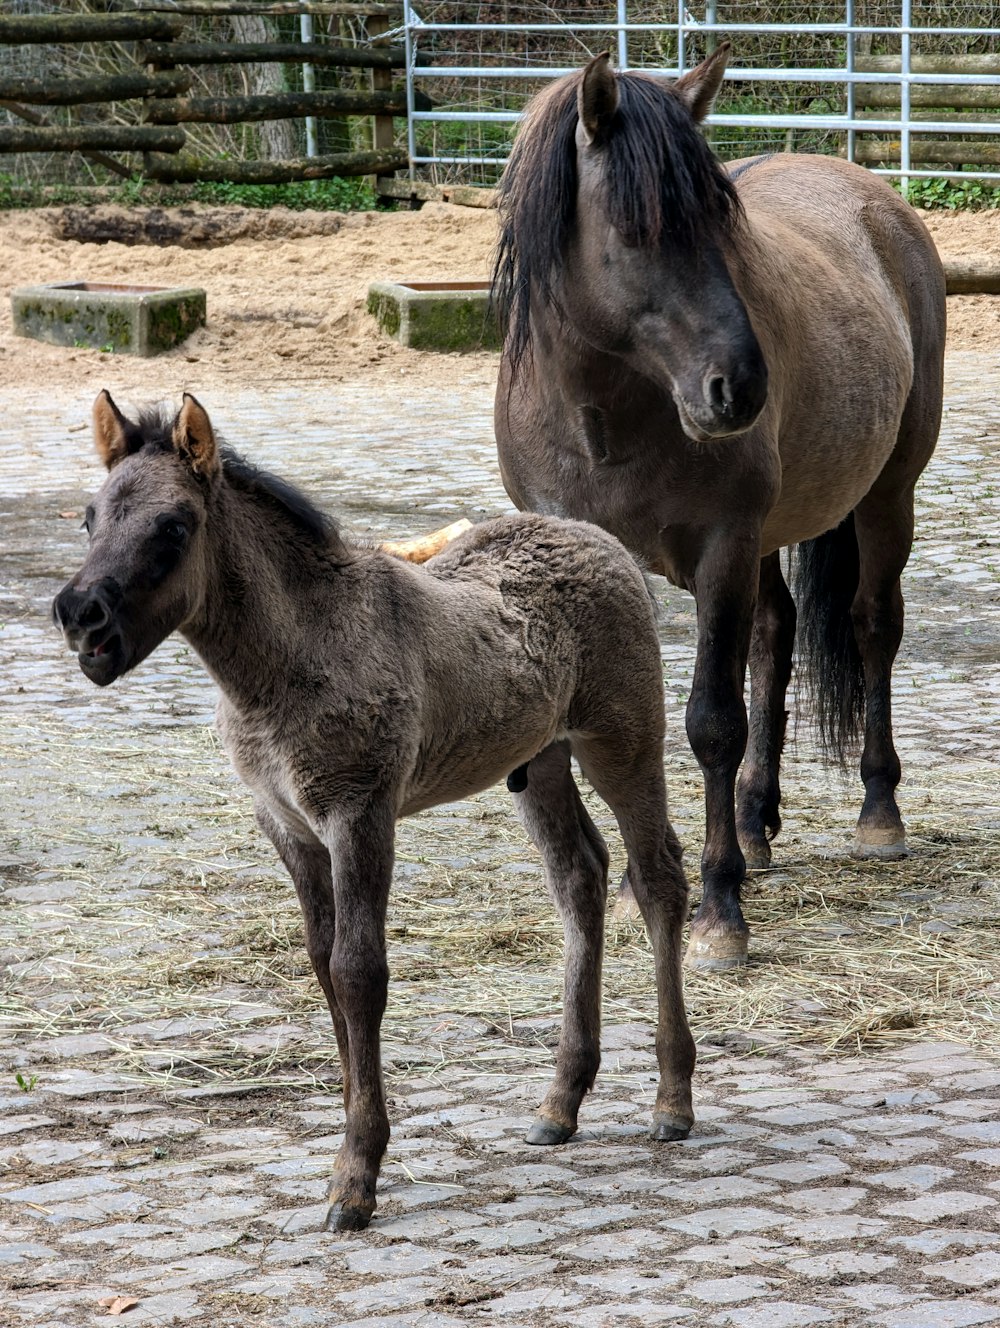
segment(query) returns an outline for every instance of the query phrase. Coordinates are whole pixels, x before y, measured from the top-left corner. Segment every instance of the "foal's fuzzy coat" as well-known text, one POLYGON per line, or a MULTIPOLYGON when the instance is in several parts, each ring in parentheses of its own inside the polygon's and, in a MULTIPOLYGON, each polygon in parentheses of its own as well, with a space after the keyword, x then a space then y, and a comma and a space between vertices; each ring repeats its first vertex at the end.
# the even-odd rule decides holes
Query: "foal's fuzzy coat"
POLYGON ((528 1136, 530 1143, 563 1143, 576 1129, 578 1108, 599 1063, 600 979, 608 854, 571 778, 570 751, 617 817, 628 853, 628 874, 652 938, 658 998, 656 1049, 661 1074, 652 1130, 656 1139, 682 1138, 690 1129, 694 1045, 685 1019, 680 976, 680 936, 687 894, 677 841, 668 822, 662 764, 664 725, 661 665, 651 606, 642 577, 620 543, 594 526, 531 515, 502 518, 477 526, 420 569, 378 551, 351 548, 301 494, 219 448, 206 412, 188 395, 175 419, 148 414, 133 424, 103 392, 93 408, 97 448, 110 473, 88 512, 91 546, 83 567, 56 599, 54 613, 86 676, 104 686, 137 664, 176 628, 190 641, 221 689, 218 726, 236 767, 253 792, 256 814, 292 876, 304 915, 307 949, 331 1010, 343 1067, 346 1132, 332 1184, 329 1222, 340 1230, 364 1227, 373 1213, 378 1169, 389 1136, 380 1065, 379 1031, 388 982, 384 930, 396 818, 479 790, 527 764, 527 786, 513 801, 542 856, 546 881, 563 917, 566 938, 565 1007, 555 1078, 528 1136))

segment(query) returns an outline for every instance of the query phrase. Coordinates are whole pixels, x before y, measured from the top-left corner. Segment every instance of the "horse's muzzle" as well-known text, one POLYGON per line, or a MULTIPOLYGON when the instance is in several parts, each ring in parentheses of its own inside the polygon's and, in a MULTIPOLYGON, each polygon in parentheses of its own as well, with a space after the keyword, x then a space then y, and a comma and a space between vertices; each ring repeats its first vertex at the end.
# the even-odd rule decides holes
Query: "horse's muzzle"
POLYGON ((110 683, 124 671, 126 654, 121 633, 116 626, 116 614, 122 599, 122 592, 117 582, 106 577, 84 590, 77 590, 70 582, 59 594, 53 602, 53 619, 62 632, 69 648, 77 653, 81 669, 90 680, 101 687, 110 683))
POLYGON ((684 397, 676 400, 682 425, 689 436, 701 441, 741 434, 753 426, 766 404, 768 391, 768 372, 762 357, 756 356, 752 362, 742 365, 727 373, 714 369, 705 374, 701 384, 701 400, 692 401, 684 397))

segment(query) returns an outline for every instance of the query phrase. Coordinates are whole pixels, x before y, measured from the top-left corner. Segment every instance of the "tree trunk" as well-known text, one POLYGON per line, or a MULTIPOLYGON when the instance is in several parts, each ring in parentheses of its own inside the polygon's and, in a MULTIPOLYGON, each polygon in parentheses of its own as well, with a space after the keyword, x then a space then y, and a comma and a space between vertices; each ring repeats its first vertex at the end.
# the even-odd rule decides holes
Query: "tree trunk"
MULTIPOLYGON (((283 160, 298 157, 299 149, 295 125, 289 119, 260 123, 257 133, 261 157, 266 160, 283 160)), ((247 71, 250 94, 265 94, 285 91, 284 70, 280 63, 261 63, 249 66, 247 71)), ((239 43, 262 43, 274 40, 274 35, 263 15, 231 16, 230 22, 235 40, 239 43)))

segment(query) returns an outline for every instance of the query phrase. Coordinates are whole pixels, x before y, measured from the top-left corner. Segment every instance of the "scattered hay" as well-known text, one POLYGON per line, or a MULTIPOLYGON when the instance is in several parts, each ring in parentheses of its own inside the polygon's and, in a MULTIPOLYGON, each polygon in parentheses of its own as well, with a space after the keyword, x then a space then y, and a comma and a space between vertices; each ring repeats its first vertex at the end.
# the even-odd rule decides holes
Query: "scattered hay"
MULTIPOLYGON (((305 955, 295 895, 254 823, 247 798, 207 729, 181 727, 114 743, 75 724, 71 746, 57 718, 50 730, 9 727, 0 756, 31 769, 61 809, 54 824, 43 808, 25 830, 7 872, 12 891, 53 879, 61 884, 45 904, 1 894, 0 941, 9 964, 1 1020, 17 1064, 31 1070, 80 1063, 71 1039, 101 1033, 108 1041, 100 1063, 150 1087, 333 1088, 340 1080, 328 1015, 305 955), (90 796, 95 759, 116 796, 93 807, 90 796)), ((849 803, 796 757, 793 781, 805 785, 807 811, 793 806, 775 854, 777 869, 751 879, 744 894, 753 962, 741 972, 687 975, 687 1003, 696 1035, 709 1042, 737 1035, 745 1048, 798 1043, 855 1053, 930 1037, 1000 1051, 1000 888, 993 832, 981 821, 990 803, 977 768, 935 777, 932 806, 910 820, 914 855, 902 864, 854 862, 839 852, 851 822, 849 803)), ((505 793, 495 789, 480 798, 425 814, 399 826, 396 883, 388 919, 392 981, 384 1029, 388 1075, 432 1071, 469 1051, 459 1040, 473 1034, 477 1066, 545 1077, 561 1003, 561 930, 505 793)), ((653 1021, 652 953, 643 927, 608 915, 604 1022, 653 1021)), ((698 803, 698 783, 680 754, 669 768, 672 802, 690 854, 701 833, 689 810, 698 803)), ((623 870, 619 843, 603 804, 587 799, 616 853, 611 879, 623 870)), ((922 790, 912 787, 906 801, 921 806, 922 790)))

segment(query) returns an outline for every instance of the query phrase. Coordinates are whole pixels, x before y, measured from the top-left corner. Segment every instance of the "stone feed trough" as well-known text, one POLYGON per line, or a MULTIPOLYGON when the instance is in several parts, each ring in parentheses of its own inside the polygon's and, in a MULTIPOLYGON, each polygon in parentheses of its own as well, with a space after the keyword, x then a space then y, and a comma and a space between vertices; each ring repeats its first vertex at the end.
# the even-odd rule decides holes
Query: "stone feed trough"
POLYGON ((385 333, 411 348, 449 351, 468 351, 486 349, 501 349, 501 339, 496 319, 491 306, 491 283, 487 280, 463 281, 421 281, 379 282, 370 284, 367 307, 385 333))
POLYGON ((175 288, 68 281, 14 289, 11 297, 15 334, 66 346, 84 346, 149 357, 167 350, 184 341, 195 329, 206 325, 206 292, 197 288, 175 288))

